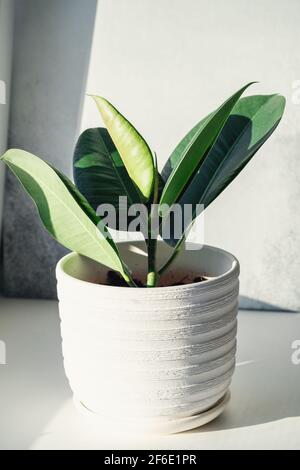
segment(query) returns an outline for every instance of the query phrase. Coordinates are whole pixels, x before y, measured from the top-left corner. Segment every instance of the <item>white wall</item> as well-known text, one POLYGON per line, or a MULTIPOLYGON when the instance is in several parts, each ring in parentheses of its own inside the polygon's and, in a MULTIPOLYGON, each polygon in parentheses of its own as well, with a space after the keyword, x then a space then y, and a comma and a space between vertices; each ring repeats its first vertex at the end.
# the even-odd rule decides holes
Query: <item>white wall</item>
MULTIPOLYGON (((11 77, 11 64, 12 56, 13 34, 13 24, 14 0, 0 0, 0 156, 4 153, 7 147, 8 120, 9 116, 10 89, 11 77)), ((0 239, 1 237, 2 213, 4 181, 4 166, 1 162, 0 167, 0 239)))
MULTIPOLYGON (((285 117, 278 130, 243 173, 206 212, 206 242, 226 248, 236 254, 241 262, 241 292, 245 296, 242 301, 243 306, 257 307, 270 306, 300 309, 300 290, 298 281, 300 274, 300 226, 299 207, 300 185, 300 106, 292 103, 293 82, 300 79, 300 0, 185 0, 100 0, 88 82, 88 92, 101 94, 113 102, 138 128, 158 153, 161 166, 182 136, 203 116, 213 109, 243 84, 252 80, 261 81, 248 92, 252 94, 281 92, 287 96, 287 109, 285 117)), ((81 128, 99 125, 100 119, 91 99, 86 99, 81 128)))

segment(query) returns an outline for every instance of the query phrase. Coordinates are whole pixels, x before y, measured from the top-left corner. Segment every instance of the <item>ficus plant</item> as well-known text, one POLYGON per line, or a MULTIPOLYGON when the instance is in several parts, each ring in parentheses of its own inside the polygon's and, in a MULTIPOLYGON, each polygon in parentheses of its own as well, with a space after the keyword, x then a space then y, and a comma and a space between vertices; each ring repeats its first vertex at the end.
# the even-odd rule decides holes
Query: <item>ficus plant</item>
MULTIPOLYGON (((279 95, 256 95, 242 98, 242 94, 253 83, 249 83, 236 92, 219 107, 199 122, 177 145, 160 174, 158 170, 156 156, 146 141, 130 122, 107 100, 97 96, 93 96, 106 128, 100 127, 86 130, 80 137, 74 153, 74 183, 57 169, 39 158, 22 150, 10 149, 1 158, 14 173, 35 203, 43 224, 53 238, 69 249, 94 260, 117 272, 130 287, 137 287, 134 275, 121 257, 107 225, 97 209, 104 204, 114 206, 116 213, 120 212, 120 199, 126 197, 127 205, 143 204, 147 209, 147 229, 144 233, 148 251, 148 266, 147 287, 156 287, 160 277, 171 264, 182 248, 188 231, 198 214, 197 207, 207 208, 241 171, 276 128, 284 112, 285 98, 279 95), (176 234, 170 221, 173 204, 183 207, 188 203, 192 209, 188 222, 182 222, 184 229, 181 235, 176 234), (159 236, 173 248, 172 254, 163 266, 156 266, 157 243, 159 236), (153 230, 153 219, 157 220, 155 234, 153 230), (168 221, 167 237, 163 228, 168 221)), ((120 229, 117 222, 114 228, 120 229)), ((130 230, 129 223, 125 228, 130 230)))

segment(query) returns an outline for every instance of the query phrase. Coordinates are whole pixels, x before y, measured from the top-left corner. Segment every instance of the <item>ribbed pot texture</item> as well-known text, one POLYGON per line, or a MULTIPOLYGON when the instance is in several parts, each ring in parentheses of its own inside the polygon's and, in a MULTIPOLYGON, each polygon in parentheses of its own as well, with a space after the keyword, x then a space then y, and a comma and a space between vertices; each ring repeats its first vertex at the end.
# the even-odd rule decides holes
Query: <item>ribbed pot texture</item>
MULTIPOLYGON (((171 283, 204 275, 209 280, 184 285, 152 288, 137 288, 117 287, 104 285, 107 273, 107 268, 77 254, 73 253, 66 256, 57 264, 58 291, 65 370, 76 401, 104 422, 117 422, 143 430, 175 432, 182 427, 176 425, 215 406, 228 391, 235 365, 237 314, 238 309, 239 269, 238 261, 230 254, 222 250, 205 245, 201 250, 186 250, 179 256, 162 283, 171 283)), ((123 242, 118 245, 129 266, 142 277, 145 273, 146 258, 143 242, 123 242)), ((158 249, 158 264, 163 263, 169 249, 161 242, 158 249)), ((194 426, 190 423, 185 429, 194 426)))

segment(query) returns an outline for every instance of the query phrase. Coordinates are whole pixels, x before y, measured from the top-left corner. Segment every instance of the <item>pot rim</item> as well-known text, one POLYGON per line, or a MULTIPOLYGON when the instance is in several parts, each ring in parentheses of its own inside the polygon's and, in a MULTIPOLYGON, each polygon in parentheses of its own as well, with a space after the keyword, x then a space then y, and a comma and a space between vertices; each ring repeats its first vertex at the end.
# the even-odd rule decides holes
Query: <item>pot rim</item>
MULTIPOLYGON (((128 287, 114 286, 106 284, 101 284, 79 279, 69 274, 65 269, 65 265, 70 259, 78 257, 85 257, 76 252, 72 252, 66 255, 58 261, 56 268, 56 273, 57 279, 64 277, 75 283, 82 285, 88 285, 90 289, 92 286, 97 289, 115 290, 118 289, 123 292, 130 290, 131 291, 147 293, 152 292, 163 292, 178 291, 183 289, 187 290, 197 288, 205 289, 216 286, 234 278, 238 278, 240 270, 239 262, 236 257, 229 252, 220 248, 204 244, 202 247, 226 256, 231 259, 231 268, 222 274, 200 282, 185 284, 174 286, 166 286, 156 287, 152 289, 145 287, 134 288, 129 286, 128 287)), ((144 243, 141 241, 122 241, 117 243, 117 245, 140 245, 144 243)), ((158 243, 164 243, 159 241, 158 243)))

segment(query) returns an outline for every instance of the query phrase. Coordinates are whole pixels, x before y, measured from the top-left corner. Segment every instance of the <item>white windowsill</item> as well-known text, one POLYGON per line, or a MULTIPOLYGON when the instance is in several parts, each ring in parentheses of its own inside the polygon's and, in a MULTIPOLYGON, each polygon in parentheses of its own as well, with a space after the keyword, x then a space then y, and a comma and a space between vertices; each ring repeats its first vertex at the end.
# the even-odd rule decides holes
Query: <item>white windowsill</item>
POLYGON ((223 415, 203 428, 177 435, 147 437, 122 435, 122 429, 118 427, 113 434, 108 434, 101 424, 93 426, 74 410, 71 392, 64 374, 61 347, 57 303, 49 301, 0 299, 0 340, 5 341, 7 352, 7 366, 0 365, 0 449, 188 449, 270 448, 275 449, 300 448, 300 367, 292 364, 292 342, 300 338, 300 315, 291 313, 251 312, 242 311, 239 315, 238 348, 237 367, 231 389, 232 395, 231 402, 223 415))

